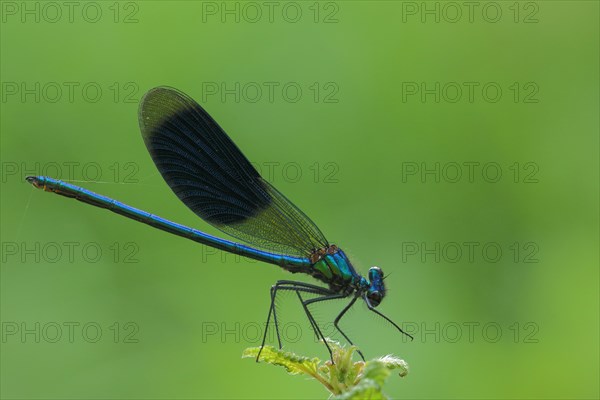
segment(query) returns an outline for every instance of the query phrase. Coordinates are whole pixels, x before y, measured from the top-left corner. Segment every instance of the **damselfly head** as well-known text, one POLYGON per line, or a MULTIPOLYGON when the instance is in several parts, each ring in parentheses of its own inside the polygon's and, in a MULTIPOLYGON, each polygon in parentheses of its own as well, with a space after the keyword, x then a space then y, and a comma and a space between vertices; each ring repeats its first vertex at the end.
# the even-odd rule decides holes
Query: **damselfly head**
POLYGON ((370 268, 368 273, 370 285, 367 291, 366 295, 370 303, 373 307, 377 307, 381 302, 385 296, 386 292, 384 281, 384 275, 382 270, 378 267, 375 266, 370 268))

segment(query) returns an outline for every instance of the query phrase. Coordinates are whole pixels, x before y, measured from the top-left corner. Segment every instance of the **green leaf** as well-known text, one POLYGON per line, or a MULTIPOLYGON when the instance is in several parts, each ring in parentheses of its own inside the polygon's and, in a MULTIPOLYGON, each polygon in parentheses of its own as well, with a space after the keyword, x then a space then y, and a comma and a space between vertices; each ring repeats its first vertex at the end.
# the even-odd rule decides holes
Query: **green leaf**
POLYGON ((363 372, 361 379, 367 379, 371 380, 375 382, 380 386, 382 386, 391 373, 384 363, 383 363, 378 360, 373 360, 366 363, 363 372))
POLYGON ((275 365, 284 367, 289 374, 296 375, 300 374, 309 375, 320 382, 339 400, 377 399, 387 399, 381 390, 386 380, 391 374, 392 370, 399 369, 401 378, 408 373, 408 365, 404 360, 390 355, 365 362, 361 361, 353 362, 352 358, 357 349, 355 346, 345 347, 334 341, 327 339, 328 344, 332 351, 333 361, 327 360, 323 365, 318 358, 310 358, 279 350, 271 346, 266 346, 261 350, 257 347, 246 349, 243 353, 242 358, 256 358, 260 351, 260 361, 275 365))
POLYGON ((381 392, 381 387, 375 382, 369 379, 365 379, 359 384, 355 386, 348 391, 340 395, 332 397, 332 400, 362 400, 366 399, 373 400, 384 400, 388 398, 381 392))
POLYGON ((400 377, 404 377, 408 374, 409 370, 408 365, 404 360, 394 356, 390 355, 385 356, 375 360, 383 363, 389 370, 400 369, 399 374, 400 377))
MULTIPOLYGON (((262 350, 259 361, 263 361, 270 364, 282 366, 292 375, 307 373, 312 374, 317 374, 317 369, 320 362, 318 358, 311 358, 300 356, 290 352, 286 352, 276 349, 271 346, 265 346, 262 350)), ((256 358, 260 351, 259 347, 245 349, 241 358, 256 358)))

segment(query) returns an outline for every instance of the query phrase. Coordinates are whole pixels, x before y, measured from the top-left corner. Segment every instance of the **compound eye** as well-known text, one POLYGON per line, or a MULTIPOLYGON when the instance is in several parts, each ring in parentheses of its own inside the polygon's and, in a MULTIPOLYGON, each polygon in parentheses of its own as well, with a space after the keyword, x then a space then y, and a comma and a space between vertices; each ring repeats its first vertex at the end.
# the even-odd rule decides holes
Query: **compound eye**
POLYGON ((369 293, 368 297, 372 305, 375 306, 379 305, 382 299, 382 296, 380 292, 379 291, 376 291, 369 293))
POLYGON ((371 281, 381 279, 383 278, 383 271, 378 267, 371 267, 369 270, 369 278, 371 281))

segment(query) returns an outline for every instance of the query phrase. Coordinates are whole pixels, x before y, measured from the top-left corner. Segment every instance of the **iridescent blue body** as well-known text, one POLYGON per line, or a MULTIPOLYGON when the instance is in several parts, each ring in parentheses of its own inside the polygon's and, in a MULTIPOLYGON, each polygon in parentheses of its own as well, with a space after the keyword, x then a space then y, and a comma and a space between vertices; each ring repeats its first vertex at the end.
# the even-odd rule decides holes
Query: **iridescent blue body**
POLYGON ((102 195, 93 192, 75 185, 52 178, 43 176, 28 176, 27 181, 38 188, 109 210, 115 213, 146 224, 156 228, 218 249, 261 261, 277 265, 293 273, 305 273, 329 285, 333 290, 354 290, 367 289, 369 285, 365 278, 358 274, 343 251, 334 245, 330 246, 330 252, 322 255, 315 255, 314 259, 289 256, 265 251, 207 234, 201 231, 176 223, 102 195))
POLYGON ((401 328, 375 309, 386 295, 383 272, 377 267, 370 267, 367 279, 359 275, 344 252, 335 245, 329 243, 316 225, 301 211, 276 189, 263 179, 218 124, 192 99, 174 88, 160 87, 147 92, 140 105, 139 121, 143 139, 154 162, 168 185, 184 204, 204 220, 224 232, 251 245, 226 240, 168 220, 66 182, 43 176, 30 176, 25 179, 35 187, 99 207, 170 233, 225 251, 279 266, 290 272, 307 274, 328 285, 324 287, 303 282, 282 280, 271 287, 271 304, 266 325, 273 316, 279 344, 281 348, 275 306, 275 296, 279 290, 294 291, 298 296, 315 332, 324 341, 331 355, 331 351, 308 307, 311 303, 353 297, 334 321, 335 328, 351 343, 349 339, 339 327, 337 323, 358 298, 362 298, 370 310, 383 317, 403 333, 401 328), (318 295, 305 301, 302 294, 318 295))
POLYGON ((261 261, 278 265, 286 269, 301 269, 304 273, 311 265, 308 259, 271 253, 213 236, 195 229, 173 222, 139 209, 132 207, 121 202, 60 180, 42 176, 29 176, 26 181, 32 183, 35 187, 67 197, 74 198, 88 204, 103 208, 170 233, 219 249, 261 261))

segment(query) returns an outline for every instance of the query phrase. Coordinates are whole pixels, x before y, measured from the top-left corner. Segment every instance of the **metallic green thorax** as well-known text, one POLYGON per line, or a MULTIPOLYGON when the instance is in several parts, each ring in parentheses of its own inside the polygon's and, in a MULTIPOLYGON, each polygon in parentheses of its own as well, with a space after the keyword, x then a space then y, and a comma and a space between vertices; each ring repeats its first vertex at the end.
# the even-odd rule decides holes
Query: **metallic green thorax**
POLYGON ((352 287, 356 287, 362 283, 363 284, 364 279, 358 274, 345 254, 341 249, 335 247, 334 250, 322 255, 311 267, 310 275, 328 284, 333 288, 352 287))

